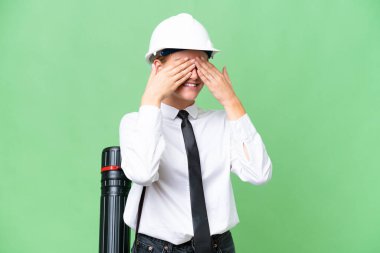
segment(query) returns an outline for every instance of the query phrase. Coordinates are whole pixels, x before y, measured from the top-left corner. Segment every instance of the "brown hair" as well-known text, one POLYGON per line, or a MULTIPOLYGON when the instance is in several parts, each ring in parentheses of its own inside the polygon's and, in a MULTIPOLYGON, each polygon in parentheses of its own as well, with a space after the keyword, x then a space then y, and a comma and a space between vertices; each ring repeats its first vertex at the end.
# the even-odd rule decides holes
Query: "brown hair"
POLYGON ((161 50, 157 52, 156 53, 155 57, 154 54, 151 59, 151 63, 153 63, 155 59, 159 60, 160 62, 164 64, 167 60, 167 56, 169 55, 163 56, 161 56, 161 51, 163 50, 161 50))
POLYGON ((167 56, 162 56, 159 55, 155 56, 152 60, 152 64, 156 58, 158 60, 162 63, 165 63, 167 59, 167 56))
MULTIPOLYGON (((163 56, 160 55, 160 54, 162 50, 160 52, 159 50, 156 54, 156 56, 153 56, 151 62, 152 64, 156 58, 158 60, 163 64, 167 61, 167 58, 170 54, 163 56)), ((205 50, 204 52, 207 54, 207 53, 205 50)))

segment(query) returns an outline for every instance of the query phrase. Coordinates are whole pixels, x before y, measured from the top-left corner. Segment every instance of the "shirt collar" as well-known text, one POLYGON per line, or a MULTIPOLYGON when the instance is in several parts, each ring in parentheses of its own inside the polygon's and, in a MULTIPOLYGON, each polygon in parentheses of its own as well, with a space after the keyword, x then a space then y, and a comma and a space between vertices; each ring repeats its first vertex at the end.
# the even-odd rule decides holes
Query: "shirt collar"
MULTIPOLYGON (((178 114, 179 110, 179 109, 169 105, 162 102, 161 103, 161 109, 163 116, 171 119, 174 120, 178 114)), ((184 109, 185 110, 186 110, 193 119, 196 119, 198 115, 198 108, 194 101, 194 103, 193 104, 184 109)))

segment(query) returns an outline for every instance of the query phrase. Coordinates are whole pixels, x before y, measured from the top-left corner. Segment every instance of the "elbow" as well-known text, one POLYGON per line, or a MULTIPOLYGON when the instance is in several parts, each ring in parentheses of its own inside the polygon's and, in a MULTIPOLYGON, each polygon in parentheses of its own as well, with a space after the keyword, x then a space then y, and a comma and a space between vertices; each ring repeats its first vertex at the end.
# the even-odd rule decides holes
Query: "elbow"
POLYGON ((266 183, 271 180, 272 174, 272 165, 270 160, 268 160, 268 162, 264 165, 260 166, 250 163, 252 164, 245 163, 241 163, 237 161, 231 165, 231 171, 235 172, 243 182, 247 182, 254 185, 261 185, 266 183))
POLYGON ((133 183, 143 186, 148 186, 152 185, 152 183, 158 180, 158 174, 156 175, 150 176, 152 175, 144 175, 138 174, 140 175, 129 178, 133 183))
POLYGON ((265 167, 264 167, 262 171, 264 172, 258 177, 256 177, 254 182, 252 183, 256 185, 261 185, 265 184, 270 181, 270 180, 272 177, 272 164, 270 160, 269 161, 265 167))
POLYGON ((131 180, 133 183, 144 186, 150 186, 153 182, 157 181, 159 177, 158 172, 156 169, 148 168, 145 164, 141 163, 137 164, 123 164, 122 162, 122 168, 127 178, 131 180))
MULTIPOLYGON (((245 180, 252 184, 255 185, 262 185, 267 183, 271 179, 272 175, 272 165, 270 161, 269 159, 269 161, 260 171, 260 173, 256 172, 257 173, 252 173, 248 180, 245 180)), ((255 171, 254 169, 253 171, 255 171)))

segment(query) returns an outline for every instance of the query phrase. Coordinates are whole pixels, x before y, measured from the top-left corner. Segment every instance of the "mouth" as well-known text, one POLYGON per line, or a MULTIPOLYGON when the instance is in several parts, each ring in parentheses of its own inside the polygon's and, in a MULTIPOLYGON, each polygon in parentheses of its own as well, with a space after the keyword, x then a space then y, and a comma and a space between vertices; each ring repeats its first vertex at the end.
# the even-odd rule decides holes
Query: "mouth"
POLYGON ((183 84, 182 85, 182 86, 189 87, 196 87, 200 85, 196 83, 185 83, 183 84))

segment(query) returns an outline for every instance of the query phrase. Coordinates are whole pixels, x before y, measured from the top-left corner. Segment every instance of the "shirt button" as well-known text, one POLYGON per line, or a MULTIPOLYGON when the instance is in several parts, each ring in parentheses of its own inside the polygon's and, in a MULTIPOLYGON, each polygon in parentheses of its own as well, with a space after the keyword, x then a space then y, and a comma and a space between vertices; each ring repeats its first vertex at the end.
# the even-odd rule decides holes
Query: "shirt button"
POLYGON ((153 249, 152 245, 151 247, 150 245, 148 248, 148 252, 149 250, 151 252, 153 249))
POLYGON ((217 248, 218 246, 215 242, 213 246, 215 248, 217 248))
POLYGON ((166 244, 164 247, 165 252, 166 251, 168 251, 168 246, 166 244))

